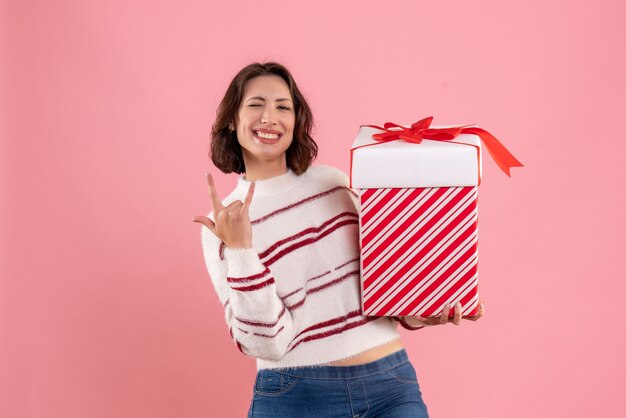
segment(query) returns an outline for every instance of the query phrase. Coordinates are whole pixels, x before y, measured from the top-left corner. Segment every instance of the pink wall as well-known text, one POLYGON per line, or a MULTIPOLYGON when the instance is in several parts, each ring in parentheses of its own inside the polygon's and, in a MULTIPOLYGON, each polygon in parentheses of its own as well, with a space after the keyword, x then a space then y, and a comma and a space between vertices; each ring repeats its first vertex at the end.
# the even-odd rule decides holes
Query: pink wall
MULTIPOLYGON (((436 124, 477 123, 497 135, 526 166, 506 178, 490 159, 485 159, 479 214, 481 293, 486 302, 486 316, 478 322, 435 328, 403 335, 433 417, 555 417, 626 416, 626 338, 623 331, 625 280, 619 261, 624 251, 624 140, 620 130, 626 115, 626 52, 625 1, 414 1, 220 2, 133 1, 87 2, 81 1, 31 2, 4 0, 0 20, 1 46, 0 255, 0 416, 10 418, 103 418, 244 416, 251 396, 254 361, 241 355, 231 341, 202 260, 199 227, 189 219, 210 209, 203 173, 212 167, 207 157, 208 133, 219 100, 237 69, 255 60, 277 60, 289 66, 313 106, 321 152, 317 162, 348 168, 348 148, 360 123, 407 122, 433 114, 436 124)), ((222 195, 232 187, 236 178, 218 174, 222 195)))

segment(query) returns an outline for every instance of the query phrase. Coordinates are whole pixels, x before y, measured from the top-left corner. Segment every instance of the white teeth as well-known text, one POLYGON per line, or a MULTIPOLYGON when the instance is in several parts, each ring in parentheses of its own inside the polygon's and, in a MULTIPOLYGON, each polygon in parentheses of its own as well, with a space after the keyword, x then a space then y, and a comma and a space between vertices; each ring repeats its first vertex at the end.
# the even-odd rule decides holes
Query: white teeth
POLYGON ((256 131, 255 133, 258 137, 266 139, 276 139, 280 136, 276 134, 274 134, 264 133, 256 131))

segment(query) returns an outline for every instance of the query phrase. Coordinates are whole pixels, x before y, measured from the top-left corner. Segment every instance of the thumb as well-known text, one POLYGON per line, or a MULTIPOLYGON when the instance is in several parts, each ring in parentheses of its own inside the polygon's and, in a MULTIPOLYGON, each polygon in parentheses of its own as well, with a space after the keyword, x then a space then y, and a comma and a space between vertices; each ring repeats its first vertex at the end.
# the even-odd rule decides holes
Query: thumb
POLYGON ((200 223, 202 224, 208 228, 216 235, 215 224, 212 220, 207 217, 203 216, 197 216, 193 218, 192 217, 192 222, 200 223))

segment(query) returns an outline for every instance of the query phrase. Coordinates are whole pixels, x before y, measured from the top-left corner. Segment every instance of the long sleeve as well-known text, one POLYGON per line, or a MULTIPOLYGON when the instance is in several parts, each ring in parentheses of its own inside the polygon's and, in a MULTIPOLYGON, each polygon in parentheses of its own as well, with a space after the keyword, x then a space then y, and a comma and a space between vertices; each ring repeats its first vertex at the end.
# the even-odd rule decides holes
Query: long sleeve
POLYGON ((249 356, 269 360, 278 360, 284 355, 294 336, 293 319, 284 302, 277 294, 276 283, 273 273, 261 261, 255 248, 241 249, 233 249, 221 246, 221 242, 207 227, 202 227, 202 243, 205 262, 212 283, 225 310, 225 317, 232 338, 242 352, 249 356))

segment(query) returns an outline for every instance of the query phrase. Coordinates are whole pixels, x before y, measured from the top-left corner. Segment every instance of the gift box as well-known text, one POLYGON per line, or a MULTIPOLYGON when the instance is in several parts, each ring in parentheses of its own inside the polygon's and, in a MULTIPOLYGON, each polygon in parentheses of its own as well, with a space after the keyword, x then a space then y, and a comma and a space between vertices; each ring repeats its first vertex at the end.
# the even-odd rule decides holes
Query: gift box
POLYGON ((359 195, 361 209, 359 222, 361 251, 361 306, 364 316, 439 316, 446 302, 453 306, 460 301, 463 307, 463 315, 472 316, 478 312, 478 252, 477 201, 482 172, 482 147, 486 148, 500 167, 508 174, 511 166, 522 166, 495 137, 475 125, 455 126, 430 126, 432 117, 417 121, 409 127, 388 123, 383 126, 362 125, 351 148, 350 177, 351 186, 359 195))

